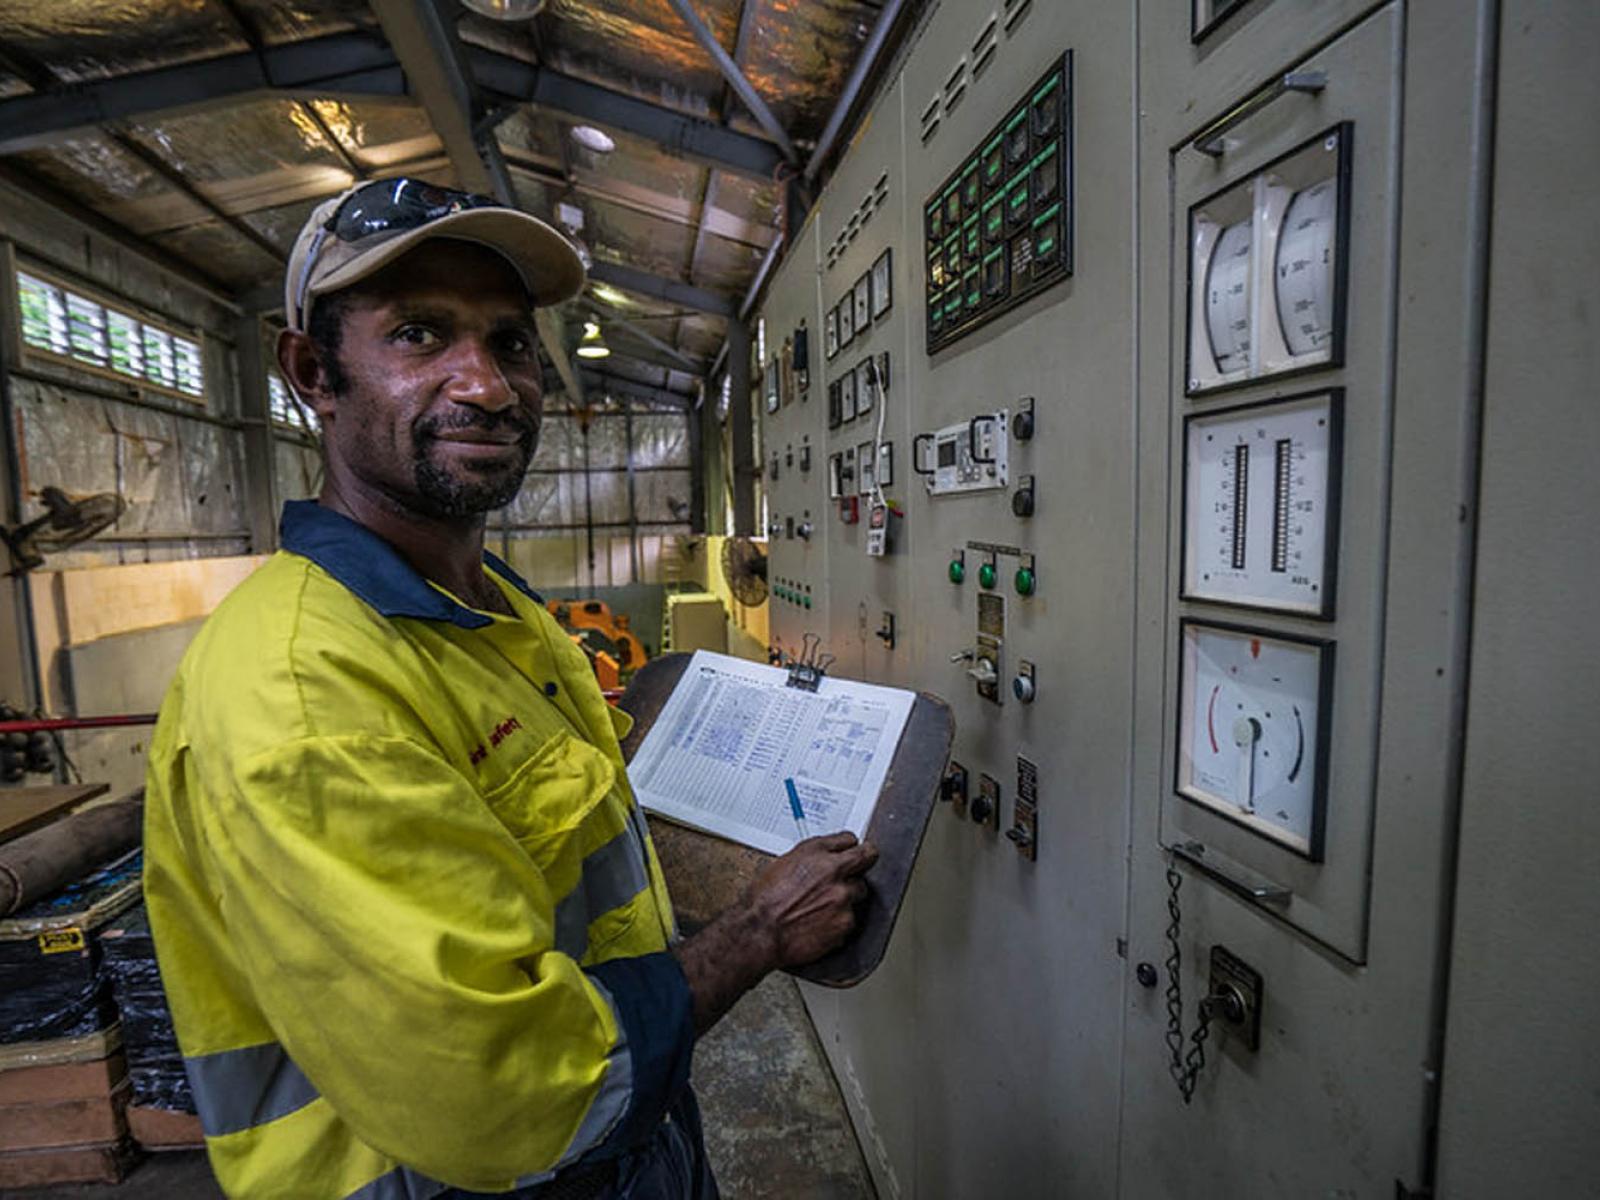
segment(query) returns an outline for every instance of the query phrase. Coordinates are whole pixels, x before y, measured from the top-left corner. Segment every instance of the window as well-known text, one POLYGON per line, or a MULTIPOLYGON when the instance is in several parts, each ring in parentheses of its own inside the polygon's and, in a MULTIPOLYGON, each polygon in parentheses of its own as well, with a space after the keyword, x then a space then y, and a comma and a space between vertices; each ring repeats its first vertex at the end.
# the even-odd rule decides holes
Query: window
POLYGON ((319 423, 315 414, 300 401, 276 372, 268 372, 269 412, 273 423, 313 433, 318 431, 319 423))
POLYGON ((201 343, 145 322, 132 313, 111 307, 40 276, 18 271, 17 278, 24 344, 33 349, 65 357, 195 398, 204 397, 204 376, 201 343))

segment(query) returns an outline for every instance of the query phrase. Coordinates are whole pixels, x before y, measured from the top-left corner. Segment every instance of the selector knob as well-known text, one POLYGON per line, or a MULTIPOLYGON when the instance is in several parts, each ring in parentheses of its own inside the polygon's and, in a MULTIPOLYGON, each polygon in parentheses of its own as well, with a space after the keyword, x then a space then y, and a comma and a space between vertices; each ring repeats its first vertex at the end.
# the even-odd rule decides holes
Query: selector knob
POLYGON ((783 525, 781 521, 775 519, 769 522, 768 531, 769 538, 776 539, 782 535, 783 529, 783 525))
POLYGON ((1032 703, 1036 694, 1036 689, 1034 681, 1030 675, 1019 674, 1013 677, 1012 688, 1015 697, 1020 703, 1027 704, 1032 703))
POLYGON ((991 658, 981 656, 976 658, 973 666, 967 669, 967 674, 981 686, 994 686, 998 680, 998 674, 995 663, 991 658))
POLYGON ((1034 433, 1034 415, 1031 409, 1024 409, 1013 415, 1012 422, 1012 436, 1019 441, 1030 441, 1034 433))
POLYGON ((969 812, 973 821, 980 824, 987 824, 994 814, 994 805, 989 796, 980 791, 978 795, 971 798, 969 802, 969 812))
POLYGON ((802 520, 796 527, 796 534, 803 540, 809 541, 813 534, 814 530, 813 524, 808 520, 802 520))
POLYGON ((1011 505, 1015 516, 1019 518, 1027 518, 1034 514, 1034 490, 1031 482, 1019 488, 1013 493, 1011 505))

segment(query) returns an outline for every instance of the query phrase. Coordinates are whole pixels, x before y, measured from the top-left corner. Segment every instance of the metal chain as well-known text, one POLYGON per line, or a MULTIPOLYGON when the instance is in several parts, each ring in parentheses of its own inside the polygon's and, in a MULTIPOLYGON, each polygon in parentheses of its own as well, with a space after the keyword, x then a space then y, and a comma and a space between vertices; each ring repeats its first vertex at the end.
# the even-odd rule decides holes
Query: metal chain
POLYGON ((1184 1053, 1180 934, 1181 916, 1179 892, 1183 876, 1170 864, 1165 875, 1170 891, 1167 904, 1170 921, 1166 931, 1170 952, 1165 961, 1169 982, 1165 995, 1168 1018, 1168 1026, 1165 1038, 1170 1052, 1169 1073, 1175 1082, 1186 1105, 1191 1102, 1199 1074, 1205 1064, 1205 1047, 1212 1015, 1212 1006, 1204 1001, 1198 1006, 1198 1024, 1192 1035, 1189 1051, 1184 1053))

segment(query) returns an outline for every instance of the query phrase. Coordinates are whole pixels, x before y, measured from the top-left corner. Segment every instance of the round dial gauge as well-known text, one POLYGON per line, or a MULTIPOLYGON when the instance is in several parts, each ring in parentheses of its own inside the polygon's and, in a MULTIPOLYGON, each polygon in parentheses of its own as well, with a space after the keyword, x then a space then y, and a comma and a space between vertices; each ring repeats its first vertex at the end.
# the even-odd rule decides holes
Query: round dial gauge
POLYGON ((1329 350, 1333 331, 1334 267, 1337 215, 1337 187, 1331 177, 1295 194, 1286 211, 1278 244, 1275 268, 1277 310, 1288 350, 1296 356, 1329 350))
POLYGON ((1320 856, 1322 779, 1320 758, 1323 646, 1249 632, 1191 623, 1184 625, 1179 790, 1182 794, 1310 858, 1320 856))
POLYGON ((1334 392, 1190 417, 1186 423, 1185 469, 1184 596, 1324 617, 1332 616, 1340 409, 1334 392))
POLYGON ((1227 227, 1218 239, 1207 269, 1206 296, 1206 321, 1216 368, 1225 374, 1245 369, 1248 365, 1251 346, 1250 327, 1250 289, 1249 282, 1252 248, 1251 222, 1247 220, 1227 227))

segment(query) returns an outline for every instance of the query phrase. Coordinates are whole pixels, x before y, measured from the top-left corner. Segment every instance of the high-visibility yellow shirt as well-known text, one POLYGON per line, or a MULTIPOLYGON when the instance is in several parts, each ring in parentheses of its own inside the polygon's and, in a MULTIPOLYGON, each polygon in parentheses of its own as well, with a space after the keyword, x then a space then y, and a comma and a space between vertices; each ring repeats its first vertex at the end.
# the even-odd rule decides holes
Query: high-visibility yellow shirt
POLYGON ((523 581, 490 554, 484 567, 515 609, 515 618, 470 609, 414 571, 395 549, 362 526, 310 501, 285 506, 282 549, 225 600, 196 637, 162 706, 147 774, 145 892, 162 973, 217 1179, 231 1197, 423 1200, 451 1186, 491 1192, 534 1181, 574 1162, 612 1156, 647 1138, 686 1082, 694 1035, 689 987, 667 947, 674 928, 669 899, 617 745, 630 720, 604 703, 587 662, 523 581))

